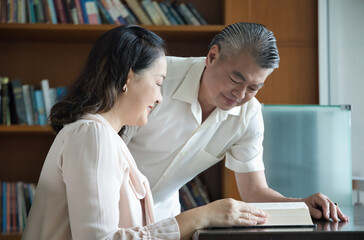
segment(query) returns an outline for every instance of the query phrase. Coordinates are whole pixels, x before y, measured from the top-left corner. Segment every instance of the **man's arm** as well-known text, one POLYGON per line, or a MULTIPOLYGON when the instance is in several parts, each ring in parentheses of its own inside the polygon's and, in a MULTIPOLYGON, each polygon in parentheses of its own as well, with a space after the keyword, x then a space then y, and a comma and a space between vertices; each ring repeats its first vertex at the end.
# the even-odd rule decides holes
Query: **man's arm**
POLYGON ((269 188, 265 176, 264 171, 258 171, 254 172, 244 173, 239 173, 235 172, 235 176, 239 192, 241 197, 243 201, 248 202, 292 202, 303 201, 309 206, 311 217, 318 219, 323 218, 328 219, 331 217, 333 221, 339 221, 339 219, 343 221, 348 221, 348 217, 346 217, 336 205, 326 196, 320 193, 302 199, 300 198, 292 198, 286 197, 281 194, 273 189, 269 188))

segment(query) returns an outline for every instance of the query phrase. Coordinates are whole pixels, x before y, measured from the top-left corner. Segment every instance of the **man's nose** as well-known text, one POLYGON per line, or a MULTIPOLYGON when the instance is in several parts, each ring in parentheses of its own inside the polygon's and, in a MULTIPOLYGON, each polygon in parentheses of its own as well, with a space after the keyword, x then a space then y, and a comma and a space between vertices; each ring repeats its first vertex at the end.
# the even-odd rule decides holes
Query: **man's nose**
POLYGON ((239 88, 241 89, 236 89, 232 92, 233 94, 236 98, 236 100, 240 100, 244 99, 246 91, 246 88, 239 88))

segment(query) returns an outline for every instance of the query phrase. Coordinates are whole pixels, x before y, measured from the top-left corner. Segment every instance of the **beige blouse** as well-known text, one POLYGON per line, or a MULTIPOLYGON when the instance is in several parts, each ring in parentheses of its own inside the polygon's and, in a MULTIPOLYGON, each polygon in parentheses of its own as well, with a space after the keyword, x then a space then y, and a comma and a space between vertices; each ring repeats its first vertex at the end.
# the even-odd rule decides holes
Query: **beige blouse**
POLYGON ((106 120, 100 115, 89 115, 76 122, 65 126, 57 135, 47 155, 36 190, 34 200, 23 235, 24 240, 80 239, 179 239, 180 235, 178 225, 175 218, 170 218, 154 223, 153 201, 148 181, 144 175, 138 170, 134 160, 124 142, 106 120))

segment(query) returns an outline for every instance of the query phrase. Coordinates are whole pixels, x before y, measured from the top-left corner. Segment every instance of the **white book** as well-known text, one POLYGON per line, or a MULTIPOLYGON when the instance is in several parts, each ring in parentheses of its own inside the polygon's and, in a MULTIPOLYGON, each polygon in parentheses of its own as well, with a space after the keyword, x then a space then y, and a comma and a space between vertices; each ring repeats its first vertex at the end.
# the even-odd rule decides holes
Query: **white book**
POLYGON ((313 223, 310 215, 308 206, 303 202, 268 202, 266 203, 249 203, 249 205, 253 206, 260 209, 264 211, 269 215, 266 223, 259 225, 262 226, 289 226, 312 227, 316 227, 313 223))
POLYGON ((42 80, 41 81, 41 87, 43 94, 44 103, 45 107, 45 110, 47 118, 49 117, 51 106, 52 108, 52 102, 50 94, 49 82, 48 79, 44 79, 42 80))

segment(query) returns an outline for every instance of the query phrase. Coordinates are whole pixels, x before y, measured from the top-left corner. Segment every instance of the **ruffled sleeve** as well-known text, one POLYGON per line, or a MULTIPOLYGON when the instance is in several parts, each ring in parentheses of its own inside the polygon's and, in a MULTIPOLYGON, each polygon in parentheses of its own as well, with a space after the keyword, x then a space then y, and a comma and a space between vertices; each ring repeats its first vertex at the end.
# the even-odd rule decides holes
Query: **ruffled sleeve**
POLYGON ((168 218, 158 222, 142 227, 137 227, 125 229, 121 229, 120 234, 122 239, 141 239, 145 240, 149 239, 158 240, 175 240, 180 239, 180 234, 178 224, 175 218, 168 218))

